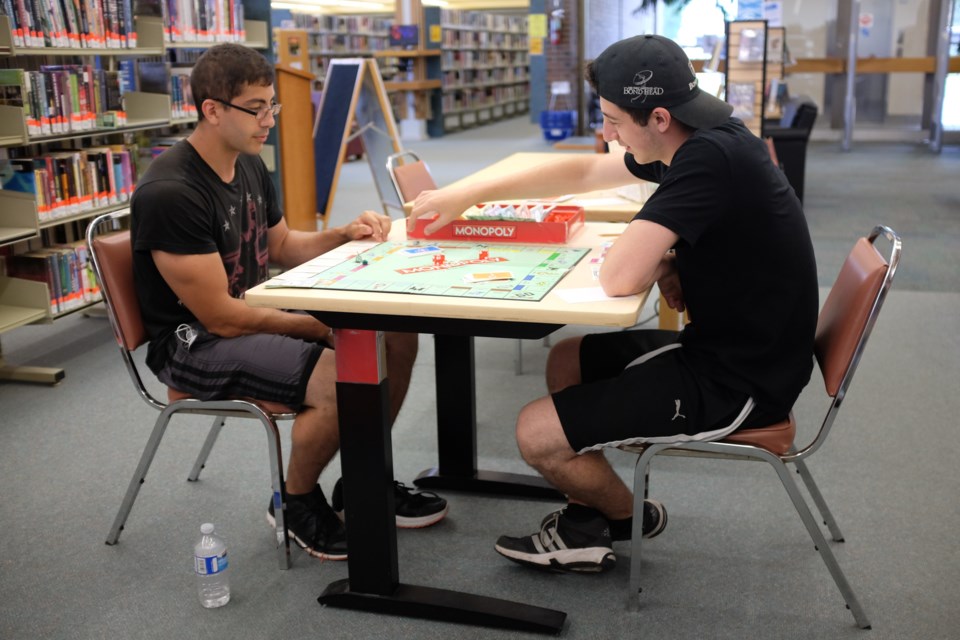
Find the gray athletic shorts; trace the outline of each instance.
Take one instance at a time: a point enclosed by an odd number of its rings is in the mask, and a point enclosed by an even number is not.
[[[171,341],[170,353],[165,366],[157,375],[164,384],[202,400],[233,398],[249,398],[280,403],[299,410],[305,396],[307,383],[324,347],[320,344],[275,334],[256,334],[230,338],[223,338],[209,333],[198,323],[178,327],[176,338]]]
[[[680,333],[660,330],[638,330],[585,335],[580,348],[581,383],[553,394],[554,403],[569,444],[578,453],[629,443],[716,439],[734,430],[743,423],[753,407],[753,402],[746,394],[727,389],[697,375],[686,365],[678,340]]]

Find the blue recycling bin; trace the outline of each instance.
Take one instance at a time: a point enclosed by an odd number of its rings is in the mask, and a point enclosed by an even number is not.
[[[576,111],[570,110],[545,110],[540,113],[540,125],[544,136],[547,141],[559,141],[571,136],[573,134],[576,124]]]

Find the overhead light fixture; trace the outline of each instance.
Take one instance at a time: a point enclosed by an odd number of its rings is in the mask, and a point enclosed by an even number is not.
[[[421,4],[425,6],[448,7],[450,3],[445,0],[421,0]]]

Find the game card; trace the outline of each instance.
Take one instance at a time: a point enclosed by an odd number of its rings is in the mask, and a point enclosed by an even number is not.
[[[439,253],[441,251],[439,247],[435,245],[429,245],[427,246],[419,246],[402,249],[400,253],[407,257],[416,257],[435,254]]]
[[[513,279],[513,274],[509,271],[496,271],[494,272],[480,272],[469,274],[464,277],[464,281],[468,283],[486,282],[490,281],[505,280],[509,280]]]

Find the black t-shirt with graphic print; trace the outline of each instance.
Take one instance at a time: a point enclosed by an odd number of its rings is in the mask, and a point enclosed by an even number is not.
[[[234,180],[228,184],[223,181],[185,139],[164,152],[153,161],[137,185],[131,204],[131,232],[134,255],[134,276],[143,319],[150,339],[147,363],[155,373],[161,369],[167,354],[168,343],[179,324],[196,322],[196,318],[180,301],[161,276],[151,256],[152,249],[181,255],[219,253],[227,275],[230,295],[239,299],[250,288],[266,280],[268,271],[267,229],[278,223],[282,217],[273,186],[262,160],[258,156],[240,155],[236,163]]]
[[[683,295],[691,320],[681,335],[683,357],[693,369],[727,387],[750,394],[764,414],[786,415],[809,379],[813,365],[813,346],[818,310],[818,287],[814,252],[801,204],[781,171],[772,163],[764,143],[734,118],[718,128],[697,130],[677,151],[669,167],[659,162],[639,166],[631,154],[626,154],[626,167],[637,177],[659,183],[659,187],[635,217],[660,224],[680,235],[675,251]]]

